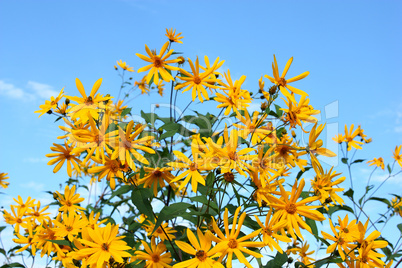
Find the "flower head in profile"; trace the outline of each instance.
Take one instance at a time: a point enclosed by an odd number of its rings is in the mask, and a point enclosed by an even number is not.
[[[117,62],[118,66],[119,66],[124,70],[131,72],[135,72],[134,71],[133,67],[129,67],[126,63],[127,62],[123,62],[122,60],[118,61]]]
[[[172,60],[167,59],[173,54],[173,49],[169,50],[169,52],[165,55],[164,55],[169,45],[169,42],[166,42],[161,49],[158,55],[150,50],[146,44],[145,47],[148,57],[138,53],[135,54],[143,60],[150,63],[150,64],[146,66],[139,69],[138,73],[150,70],[146,77],[146,82],[148,85],[153,76],[153,82],[158,85],[159,79],[159,73],[165,82],[169,82],[174,79],[170,73],[166,70],[179,70],[179,67],[170,66],[169,64],[178,62],[180,60],[176,59]]]
[[[166,33],[165,36],[167,36],[170,42],[183,43],[180,39],[183,39],[183,36],[180,35],[182,34],[181,32],[177,34],[176,33],[176,29],[171,28],[169,29],[170,30],[166,29]]]
[[[304,96],[308,95],[307,93],[301,90],[289,85],[291,83],[302,79],[308,76],[309,72],[308,71],[289,79],[285,79],[285,77],[288,71],[293,60],[293,57],[290,58],[286,64],[281,76],[279,76],[278,64],[277,63],[275,55],[274,56],[274,62],[272,63],[273,77],[266,75],[264,76],[267,78],[273,83],[279,86],[282,93],[286,96],[287,95],[291,95],[284,89],[286,88],[290,90],[292,92],[299,95],[304,95]]]
[[[2,172],[1,174],[0,172],[0,187],[4,188],[4,189],[8,187],[9,184],[10,183],[5,180],[9,179],[8,174],[9,173],[6,173]]]
[[[149,87],[148,83],[146,81],[146,76],[145,76],[140,80],[142,81],[135,81],[134,86],[136,86],[141,90],[141,94],[148,94],[150,90]]]
[[[345,134],[344,139],[346,143],[347,141],[347,149],[349,152],[352,148],[352,147],[356,149],[362,149],[361,144],[362,146],[363,142],[355,140],[355,139],[361,131],[360,128],[358,128],[354,130],[354,125],[353,123],[350,127],[350,129],[349,131],[346,124],[345,127]]]
[[[375,158],[372,160],[366,162],[370,165],[368,166],[372,166],[375,165],[376,167],[380,167],[383,171],[384,169],[384,161],[382,157],[378,157],[380,158]]]
[[[39,117],[40,117],[45,113],[46,113],[52,109],[56,109],[58,107],[58,103],[63,96],[64,96],[64,91],[63,93],[64,88],[62,88],[59,94],[56,98],[52,96],[50,101],[46,100],[45,99],[45,104],[43,104],[39,106],[40,110],[33,112],[36,113],[40,113]]]
[[[398,146],[396,146],[395,149],[393,153],[393,157],[395,160],[401,167],[402,169],[402,155],[401,151],[402,145]]]

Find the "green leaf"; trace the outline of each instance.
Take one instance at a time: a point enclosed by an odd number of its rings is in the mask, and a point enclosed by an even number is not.
[[[294,267],[297,268],[302,268],[307,267],[304,263],[297,261],[299,262],[295,262]]]
[[[66,246],[71,247],[71,243],[69,241],[65,240],[46,240],[56,244]]]
[[[353,198],[354,192],[350,187],[350,189],[343,194],[343,195],[348,196],[351,200],[355,199]]]
[[[154,219],[154,216],[151,204],[149,199],[152,195],[152,193],[149,189],[137,187],[132,192],[132,194],[131,199],[133,203],[141,213],[146,215],[149,219]]]
[[[54,122],[54,123],[58,121],[63,117],[61,116],[59,116]]]
[[[179,216],[186,212],[187,209],[193,205],[186,203],[182,202],[178,202],[178,203],[171,204],[170,206],[165,206],[160,212],[153,231],[152,230],[152,234],[157,230],[162,223],[162,222],[170,220]]]
[[[359,163],[365,161],[365,159],[359,159],[354,161],[350,164]]]
[[[303,174],[304,173],[309,170],[311,169],[311,167],[307,167],[303,170],[305,171],[301,170],[299,171],[296,177],[297,179],[301,179],[300,178]]]
[[[124,185],[120,187],[116,190],[114,190],[110,198],[111,199],[116,196],[124,194],[128,192],[132,189],[133,189],[133,186],[129,185]]]
[[[390,175],[392,171],[390,165],[388,163],[387,168]]]
[[[266,264],[263,268],[276,268],[281,267],[287,262],[288,258],[287,254],[284,251],[283,253],[277,252],[275,257]]]
[[[122,111],[121,116],[122,117],[123,117],[127,115],[127,114],[131,114],[131,112],[132,108],[126,108]]]
[[[341,162],[345,164],[349,163],[348,162],[348,158],[341,158]]]
[[[305,222],[308,224],[311,229],[313,234],[317,237],[318,235],[318,229],[316,223],[317,222],[309,218],[305,218]]]
[[[0,232],[2,232],[6,227],[7,226],[0,226]]]
[[[388,205],[390,208],[391,204],[388,199],[384,198],[374,197],[369,198],[367,201],[370,200],[374,200],[382,202]]]
[[[397,227],[401,233],[402,236],[402,223],[401,223],[397,225]]]
[[[194,202],[198,202],[210,207],[215,210],[218,211],[218,207],[216,203],[210,200],[209,203],[207,197],[203,195],[201,195],[199,196],[191,197],[190,200]]]

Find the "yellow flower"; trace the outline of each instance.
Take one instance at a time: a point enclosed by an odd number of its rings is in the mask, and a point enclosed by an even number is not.
[[[166,69],[171,70],[169,71],[175,70],[179,70],[179,68],[168,65],[168,64],[178,62],[178,59],[170,60],[166,60],[173,54],[173,49],[169,50],[169,52],[163,57],[169,45],[169,42],[166,42],[161,49],[159,55],[157,55],[149,49],[147,45],[144,46],[149,57],[143,55],[138,53],[135,54],[143,60],[152,63],[146,66],[139,69],[138,73],[150,70],[146,77],[146,83],[149,84],[153,75],[153,82],[158,85],[159,79],[159,73],[165,82],[169,82],[174,79],[170,73]]]
[[[283,253],[283,251],[276,240],[290,243],[292,240],[286,236],[278,234],[278,232],[286,226],[286,222],[285,221],[279,222],[270,221],[273,209],[271,208],[266,216],[265,225],[263,224],[262,223],[256,215],[254,215],[257,221],[257,222],[262,229],[261,228],[261,232],[263,235],[263,241],[265,245],[269,246],[272,251],[274,247],[278,252]]]
[[[127,62],[122,62],[122,60],[119,61],[121,62],[117,61],[117,64],[124,70],[126,70],[130,72],[134,72],[134,71],[133,67],[129,67],[126,63]]]
[[[113,160],[118,158],[123,165],[127,162],[129,166],[132,170],[136,169],[133,158],[132,158],[131,154],[140,162],[144,164],[149,164],[148,160],[136,150],[141,150],[151,154],[156,153],[153,149],[143,145],[145,143],[155,138],[152,136],[147,136],[137,139],[135,138],[140,135],[144,129],[145,129],[146,125],[137,125],[134,129],[134,121],[130,121],[127,126],[126,131],[124,131],[119,125],[119,135],[120,139],[118,147],[114,148],[115,150],[110,158]],[[134,133],[131,132],[135,129]]]
[[[393,153],[393,157],[398,163],[401,167],[402,169],[402,154],[400,153],[402,145],[398,146],[397,147],[396,145],[395,150]]]
[[[246,76],[243,75],[239,80],[237,80],[233,83],[230,75],[230,71],[228,69],[228,74],[224,73],[228,85],[222,82],[223,88],[221,88],[226,95],[220,94],[222,93],[217,92],[214,100],[221,103],[216,108],[226,108],[224,114],[225,115],[229,115],[230,111],[232,110],[235,112],[239,110],[243,109],[249,106],[252,101],[249,91],[241,89],[241,85],[245,82]]]
[[[26,210],[26,208],[18,208],[16,213],[16,210],[15,212],[16,207],[11,206],[11,213],[13,214],[8,213],[5,209],[4,212],[3,216],[4,218],[6,223],[13,225],[15,224],[14,229],[16,233],[20,233],[19,232],[20,227],[25,228],[26,228],[28,224],[27,222],[27,218],[24,218]]]
[[[22,236],[21,234],[17,233],[16,232],[17,239],[13,239],[14,242],[18,244],[26,244],[16,251],[14,252],[17,253],[21,252],[25,250],[29,247],[31,247],[31,252],[34,257],[36,254],[36,249],[37,241],[35,241],[35,234],[33,230],[34,227],[30,224],[28,224],[27,228],[28,232],[28,236]]]
[[[83,97],[69,96],[65,97],[69,99],[78,103],[77,105],[71,103],[72,107],[68,111],[68,113],[72,113],[71,119],[80,118],[80,121],[88,122],[88,113],[96,120],[98,120],[99,114],[99,108],[105,107],[103,102],[112,98],[110,97],[104,97],[99,94],[100,93],[96,94],[100,87],[102,82],[102,78],[98,79],[94,84],[91,91],[89,96],[87,96],[84,87],[81,82],[77,77],[76,80],[76,85],[78,90]]]
[[[94,267],[99,268],[104,267],[105,263],[109,263],[111,257],[115,262],[122,263],[124,262],[123,258],[132,256],[126,251],[132,249],[122,240],[124,236],[117,237],[119,226],[108,223],[105,227],[98,227],[96,224],[94,229],[87,227],[86,230],[89,234],[89,238],[85,239],[79,239],[79,242],[85,245],[86,247],[75,252],[73,256],[87,257],[86,263]]]
[[[155,219],[155,221],[148,220],[143,224],[143,228],[147,231],[147,236],[151,236],[152,233],[152,237],[161,239],[162,241],[167,240],[171,240],[175,239],[174,233],[175,235],[176,231],[172,227],[168,227],[168,223],[167,222],[163,223],[153,232],[155,225],[155,223],[157,219]]]
[[[340,192],[344,190],[343,188],[335,188],[335,186],[341,183],[345,180],[345,177],[341,177],[334,181],[332,181],[333,178],[340,175],[342,173],[336,173],[336,171],[332,171],[333,167],[325,173],[321,165],[314,165],[313,163],[313,167],[316,173],[314,180],[311,180],[311,185],[314,190],[315,195],[319,198],[320,202],[325,205],[328,204],[332,205],[332,203],[337,203],[343,206],[344,202],[343,199],[337,195],[337,192]]]
[[[98,179],[99,181],[106,176],[106,180],[110,182],[110,186],[114,191],[116,183],[116,178],[122,180],[124,176],[123,173],[123,169],[120,164],[121,163],[117,160],[113,160],[105,155],[104,157],[105,159],[103,164],[101,160],[97,158],[93,158],[93,161],[94,160],[100,164],[99,166],[93,167],[88,170],[89,173],[98,173]]]
[[[149,246],[146,242],[142,241],[141,242],[144,248],[145,252],[137,250],[134,254],[137,259],[146,261],[145,267],[154,268],[169,268],[173,267],[169,265],[172,261],[170,252],[166,252],[167,250],[166,246],[162,243],[162,242],[157,245],[156,246],[155,239],[151,239],[151,247],[149,247]]]
[[[301,200],[297,202],[297,200],[300,196],[303,190],[305,184],[304,179],[301,179],[299,186],[297,186],[297,179],[293,185],[290,197],[281,184],[279,185],[281,192],[281,199],[276,198],[270,194],[265,195],[269,201],[269,206],[274,208],[276,211],[273,218],[278,221],[285,221],[286,223],[287,230],[293,238],[296,238],[295,232],[299,237],[303,238],[299,226],[304,229],[312,233],[311,228],[306,223],[300,216],[302,216],[318,221],[322,221],[326,218],[319,212],[315,209],[322,206],[306,206],[306,204],[317,200],[319,197],[309,197]]]
[[[71,190],[67,184],[64,191],[64,195],[61,195],[57,190],[56,193],[58,197],[58,201],[60,202],[61,206],[58,210],[64,213],[73,213],[76,211],[85,210],[84,208],[77,205],[76,205],[85,200],[84,198],[80,197],[80,195],[79,194],[75,194],[76,187],[74,184],[71,188]]]
[[[375,158],[372,160],[366,162],[371,164],[368,165],[370,166],[376,165],[376,167],[380,167],[383,171],[384,169],[384,161],[382,157],[377,158],[379,159]]]
[[[163,96],[164,87],[163,80],[160,80],[158,84],[156,86],[158,90],[158,93],[162,98]]]
[[[287,109],[281,108],[286,114],[284,120],[290,123],[290,128],[295,128],[298,124],[301,128],[305,132],[302,126],[302,122],[316,123],[318,119],[312,116],[320,113],[320,111],[313,108],[309,103],[309,99],[304,95],[302,95],[298,104],[293,95],[287,95],[287,100],[283,99],[288,107]]]
[[[315,261],[313,258],[309,257],[309,255],[311,255],[315,252],[314,250],[309,252],[307,252],[310,246],[306,241],[302,246],[297,252],[301,258],[301,262],[302,262],[306,265],[308,265]],[[314,267],[313,265],[312,267]]]
[[[259,119],[258,117],[260,113],[258,111],[254,111],[251,118],[249,113],[246,108],[243,112],[245,113],[243,117],[238,110],[236,116],[240,121],[243,125],[237,124],[232,125],[239,129],[240,135],[243,139],[247,139],[251,135],[251,144],[253,145],[261,142],[262,140],[267,138],[273,131],[267,129],[262,126],[268,114],[264,113]]]
[[[166,27],[166,32],[165,36],[167,36],[170,42],[183,43],[180,39],[181,39],[184,37],[180,36],[182,33],[178,33],[176,36],[176,29],[170,28],[169,31]]]
[[[359,134],[360,128],[358,128],[354,131],[353,132],[354,126],[354,124],[352,124],[350,128],[350,132],[349,130],[348,132],[347,125],[345,125],[345,136],[344,138],[347,143],[347,150],[350,151],[353,146],[356,149],[362,149],[361,144],[362,146],[363,142],[353,140]]]
[[[391,205],[394,210],[394,212],[398,214],[402,217],[402,199],[398,197],[396,197],[391,200]]]
[[[274,83],[279,86],[282,93],[286,96],[290,95],[284,88],[288,88],[291,92],[304,96],[308,95],[308,94],[301,90],[293,87],[288,84],[302,79],[308,76],[310,72],[305,72],[299,75],[289,79],[285,79],[285,77],[291,64],[293,60],[293,57],[290,58],[286,64],[281,76],[279,76],[278,64],[277,63],[275,55],[274,56],[274,62],[272,63],[273,75],[275,77],[271,77],[267,75],[264,76],[267,78],[273,83]]]
[[[195,256],[192,259],[180,262],[174,265],[173,268],[184,268],[191,267],[195,268],[199,267],[206,268],[223,268],[224,266],[218,262],[212,259],[211,240],[209,236],[205,235],[197,228],[197,235],[199,239],[199,243],[196,237],[190,229],[187,229],[187,237],[192,245],[181,241],[175,241],[176,245],[182,250],[187,253]]]
[[[143,178],[138,180],[138,184],[144,184],[144,187],[151,188],[152,185],[153,187],[153,192],[156,197],[157,195],[158,189],[158,185],[160,188],[165,187],[165,181],[169,184],[171,183],[174,178],[175,177],[171,174],[172,168],[168,168],[164,167],[163,168],[155,167],[157,168],[144,167],[144,171],[146,172]]]
[[[233,229],[229,230],[229,222],[228,209],[225,207],[224,220],[225,236],[219,228],[213,217],[213,228],[218,237],[210,234],[210,238],[215,242],[218,243],[212,250],[211,255],[221,252],[221,255],[218,261],[219,263],[227,254],[226,267],[231,268],[232,264],[233,252],[242,264],[246,265],[249,268],[253,268],[247,260],[243,254],[243,252],[256,258],[260,258],[264,257],[260,254],[250,250],[246,247],[263,247],[266,245],[262,242],[253,242],[248,240],[256,237],[260,233],[260,229],[254,231],[247,235],[243,236],[239,238],[240,230],[246,217],[246,212],[242,213],[239,219],[237,218],[242,207],[238,207],[235,212],[233,219],[232,228]]]
[[[74,238],[77,237],[81,230],[83,228],[86,226],[86,222],[84,220],[80,219],[80,216],[74,212],[69,212],[67,215],[66,213],[62,215],[62,221],[54,221],[55,227],[53,230],[54,231],[56,236],[63,237],[67,236],[70,241],[73,241]]]
[[[149,90],[150,91],[148,83],[146,81],[146,76],[144,76],[141,81],[135,81],[134,86],[136,86],[141,90],[141,94],[148,94]]]
[[[203,102],[205,97],[205,99],[209,100],[209,97],[205,87],[216,88],[220,88],[212,84],[218,81],[214,78],[209,78],[209,75],[215,70],[219,57],[218,59],[211,68],[206,70],[205,72],[200,74],[199,69],[200,68],[199,63],[198,56],[195,62],[195,67],[190,58],[188,61],[192,70],[192,74],[183,69],[180,69],[181,74],[184,74],[184,76],[178,76],[178,78],[186,82],[178,84],[175,88],[176,90],[184,88],[183,93],[191,89],[192,89],[192,100],[194,101],[197,95],[200,101]]]
[[[340,144],[341,144],[341,143],[346,141],[344,136],[341,134],[336,135],[335,137],[331,138],[336,142]]]
[[[52,95],[50,101],[46,100],[45,99],[45,104],[40,105],[41,110],[36,111],[33,113],[40,113],[39,117],[40,117],[45,113],[46,113],[52,109],[56,109],[54,108],[58,107],[58,101],[63,97],[64,91],[63,93],[64,88],[62,88],[58,96],[55,99]]]
[[[52,165],[56,163],[57,163],[53,170],[54,173],[58,172],[63,165],[66,160],[67,162],[67,173],[69,177],[72,177],[72,166],[73,164],[75,170],[80,174],[80,170],[79,165],[82,162],[78,159],[78,155],[77,155],[72,152],[74,148],[74,147],[68,145],[66,139],[65,142],[64,147],[61,145],[53,143],[54,147],[50,147],[51,150],[57,153],[54,153],[46,154],[46,157],[55,157],[49,161],[47,165]]]
[[[193,157],[193,161],[192,161],[182,153],[179,151],[173,151],[174,155],[178,158],[179,161],[166,163],[168,165],[175,168],[184,169],[184,172],[174,178],[171,182],[176,182],[184,178],[185,178],[180,184],[178,191],[184,188],[191,179],[191,184],[193,192],[197,194],[197,189],[198,183],[205,185],[205,181],[204,177],[199,172],[206,169],[203,166],[203,161],[198,156],[199,154],[196,142],[197,141],[193,140],[191,146],[192,153]]]
[[[330,218],[329,221],[332,232],[335,234],[333,236],[325,232],[321,231],[321,235],[322,234],[324,239],[335,242],[332,245],[328,246],[326,253],[331,253],[335,251],[337,249],[342,259],[345,260],[346,256],[344,252],[349,253],[350,249],[351,248],[355,247],[350,243],[354,241],[352,241],[347,239],[343,236],[343,232],[337,232],[331,220]]]

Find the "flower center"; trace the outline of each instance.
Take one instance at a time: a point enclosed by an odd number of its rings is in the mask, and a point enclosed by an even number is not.
[[[196,85],[197,83],[197,85],[201,83],[201,81],[202,81],[200,77],[197,76],[193,78],[195,79],[193,80]]]
[[[153,255],[152,256],[152,260],[154,263],[158,263],[160,260],[160,256],[159,256],[155,254]]]
[[[156,56],[154,59],[154,67],[159,68],[163,67],[162,66],[162,62],[160,58]]]
[[[195,163],[191,163],[189,168],[190,168],[191,171],[196,171],[198,169],[198,165]]]
[[[204,250],[201,250],[197,251],[195,256],[201,261],[204,261],[207,257],[207,255]]]
[[[344,233],[349,233],[348,227],[347,229],[346,227],[343,229]]]
[[[237,248],[237,241],[234,239],[230,239],[228,244],[229,248]]]
[[[285,208],[286,211],[288,212],[286,213],[293,214],[297,211],[297,208],[295,204],[287,204]]]
[[[232,182],[234,179],[234,174],[230,172],[226,172],[228,173],[224,173],[224,179],[228,182]]]
[[[69,232],[71,232],[73,229],[73,227],[71,226],[66,226],[66,230]]]
[[[155,170],[154,172],[153,170],[153,174],[155,177],[159,177],[158,178],[162,176],[162,172],[159,170]]]
[[[286,82],[285,78],[279,78],[278,85],[284,87],[286,86]]]
[[[101,246],[102,250],[107,251],[108,251],[109,247],[106,243],[103,243]]]
[[[237,161],[238,160],[238,156],[236,152],[230,152],[229,155],[228,155],[231,160]]]
[[[86,100],[85,99],[85,104],[90,105],[94,104],[93,103],[93,100],[91,96],[88,96]]]

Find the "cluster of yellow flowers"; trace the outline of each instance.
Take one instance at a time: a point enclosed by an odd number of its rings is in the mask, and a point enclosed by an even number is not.
[[[302,264],[313,266],[314,260],[305,241],[301,247],[297,241],[304,241],[303,235],[319,237],[315,222],[324,222],[331,207],[341,207],[346,203],[338,194],[344,190],[338,186],[346,179],[332,168],[324,170],[318,156],[335,157],[335,153],[325,148],[323,140],[319,138],[325,127],[313,115],[320,113],[309,104],[308,93],[289,85],[308,76],[308,71],[292,78],[285,78],[293,59],[289,59],[280,77],[275,56],[272,66],[273,76],[264,75],[273,85],[266,90],[262,76],[259,82],[259,93],[253,94],[242,88],[246,75],[234,81],[229,70],[222,75],[218,71],[224,62],[217,58],[211,65],[208,56],[204,57],[204,66],[196,59],[174,58],[172,43],[182,43],[181,36],[171,29],[165,31],[169,41],[164,44],[158,54],[145,45],[146,55],[135,54],[148,64],[137,71],[148,73],[132,86],[141,89],[141,94],[148,93],[154,83],[159,94],[163,95],[164,82],[171,83],[174,90],[191,91],[192,101],[211,102],[228,118],[236,121],[220,131],[211,130],[221,122],[214,116],[175,116],[165,117],[143,114],[144,122],[126,121],[131,110],[123,105],[124,98],[113,103],[111,96],[97,93],[103,80],[97,80],[88,95],[80,80],[76,78],[76,85],[81,96],[65,96],[63,88],[57,97],[40,106],[40,116],[46,113],[56,115],[66,123],[60,127],[65,133],[58,139],[64,139],[64,144],[54,144],[48,165],[55,165],[53,171],[57,173],[66,162],[68,177],[89,175],[101,181],[105,177],[114,197],[132,191],[132,201],[135,207],[131,212],[138,219],[121,227],[105,220],[101,214],[78,205],[85,199],[75,193],[76,186],[66,186],[64,193],[55,192],[59,207],[59,214],[53,220],[46,211],[47,207],[40,209],[40,203],[30,199],[25,202],[20,198],[12,209],[4,214],[7,223],[13,225],[17,238],[15,242],[24,245],[19,251],[30,248],[33,255],[39,250],[68,267],[128,267],[142,263],[147,267],[232,267],[232,260],[236,259],[247,267],[253,267],[248,256],[259,259],[263,257],[260,251],[264,248],[284,255],[297,254]],[[383,240],[376,240],[381,234],[377,231],[368,234],[368,221],[364,224],[355,219],[349,222],[347,214],[343,219],[339,217],[336,226],[328,219],[334,235],[322,232],[323,239],[329,241],[327,251],[333,258],[336,249],[347,267],[384,267],[383,256],[376,250],[389,244]],[[353,124],[349,132],[345,125],[345,135],[339,134],[334,140],[339,143],[347,142],[347,150],[360,149],[363,142],[354,139],[358,136],[365,142],[370,143],[360,126],[355,130]],[[166,215],[170,202],[180,204],[184,199],[197,205],[186,206],[180,213]],[[247,108],[257,97],[264,100],[259,111],[250,112]],[[305,180],[300,176],[309,169],[314,171],[311,182],[305,191]],[[150,203],[153,199],[163,202],[164,207],[159,214],[154,212]],[[308,134],[308,141],[304,144],[297,140],[295,129],[300,128],[302,134]],[[123,71],[134,72],[133,68],[121,60],[116,63]],[[199,130],[189,131],[179,122],[189,122],[197,126]],[[280,94],[284,95],[284,109],[274,103]],[[179,216],[186,220],[185,228],[178,228],[176,221]],[[157,129],[154,120],[160,120],[165,124]],[[296,170],[301,172],[295,179],[289,175]],[[401,165],[402,161],[398,152],[394,159]],[[0,186],[7,186],[1,173]],[[283,250],[282,243],[290,243],[288,250]],[[182,69],[186,61],[191,70]],[[228,195],[230,185],[233,189],[233,196]],[[395,200],[395,207],[399,207],[401,200]],[[236,187],[246,191],[241,195]],[[127,242],[130,237],[136,242]],[[117,236],[124,229],[124,235]],[[286,190],[288,184],[292,190]]]

